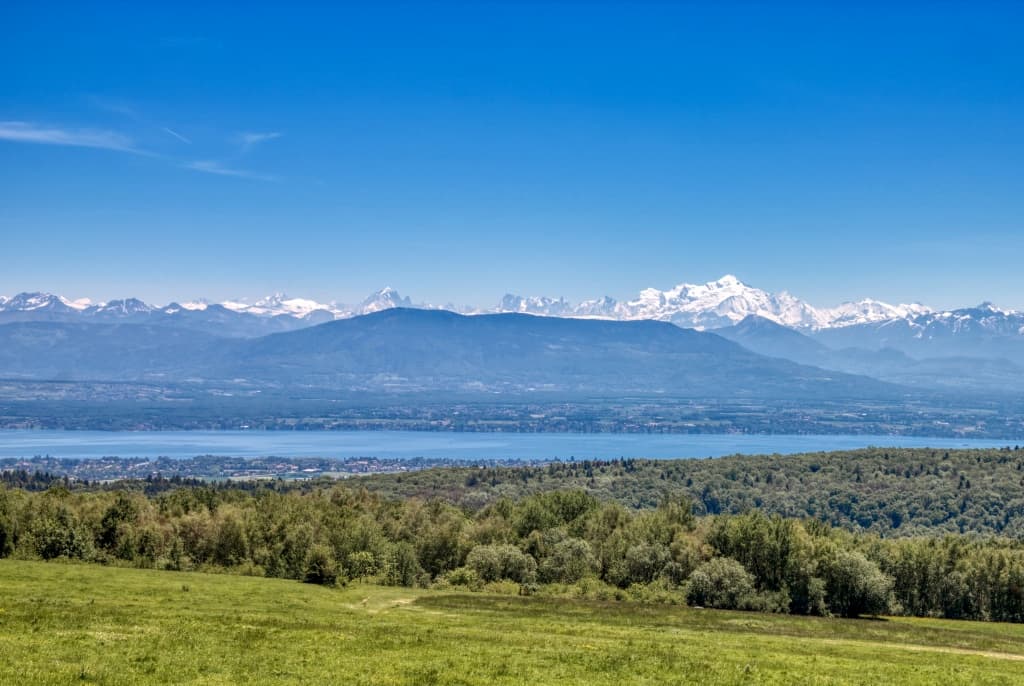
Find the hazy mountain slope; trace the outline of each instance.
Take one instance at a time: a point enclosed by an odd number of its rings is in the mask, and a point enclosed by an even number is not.
[[[839,349],[829,348],[814,338],[762,318],[751,316],[734,326],[713,330],[716,334],[738,343],[757,353],[827,369],[868,376],[899,384],[940,389],[957,388],[963,389],[1008,392],[1024,386],[1024,368],[1006,359],[963,356],[935,357],[917,360],[904,352],[891,347],[876,349],[850,347]]]
[[[237,342],[203,333],[178,328],[133,324],[76,324],[45,322],[30,322],[0,325],[0,377],[12,379],[152,381],[179,382],[191,377],[215,375],[219,366],[234,354]]]
[[[971,357],[1004,358],[1024,366],[1024,314],[999,309],[989,304],[983,304],[978,307],[926,314],[910,318],[858,325],[842,328],[821,330],[814,333],[815,339],[833,348],[856,347],[876,350],[887,347],[896,349],[916,358],[947,357]]]
[[[759,354],[796,361],[806,364],[815,364],[828,358],[829,348],[823,344],[793,329],[756,315],[750,315],[735,325],[712,330],[716,334],[735,342]]]
[[[595,393],[648,393],[708,397],[838,397],[897,396],[902,390],[866,378],[837,374],[758,355],[713,334],[687,330],[663,322],[621,322],[540,317],[513,314],[465,316],[443,311],[396,309],[251,341],[245,346],[243,358],[230,370],[233,377],[324,387],[509,391],[562,390]]]

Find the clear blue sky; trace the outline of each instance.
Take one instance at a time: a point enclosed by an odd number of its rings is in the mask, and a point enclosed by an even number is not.
[[[368,5],[335,8],[298,2],[215,7],[177,1],[157,10],[129,2],[84,8],[9,1],[0,12],[0,294],[36,289],[101,299],[134,295],[156,302],[197,297],[259,296],[274,291],[351,302],[386,284],[421,300],[489,305],[507,291],[568,297],[631,296],[644,287],[712,279],[729,272],[766,289],[787,289],[819,306],[861,296],[953,307],[987,300],[1024,309],[1024,6],[1020,3],[757,3]]]

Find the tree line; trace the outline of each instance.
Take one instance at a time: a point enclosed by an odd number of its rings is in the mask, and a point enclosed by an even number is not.
[[[422,470],[414,473],[370,475],[361,482],[369,489],[388,497],[438,497],[474,510],[502,497],[515,499],[550,490],[582,489],[603,501],[615,501],[632,508],[653,508],[667,490],[690,498],[698,514],[739,514],[755,509],[789,518],[811,518],[854,531],[870,531],[886,537],[930,535],[942,533],[975,533],[1024,538],[1024,449],[1014,446],[1000,449],[956,450],[874,448],[795,455],[740,455],[713,459],[576,461],[537,466]]]
[[[754,510],[741,514],[696,515],[700,506],[668,490],[654,507],[639,509],[601,500],[582,490],[556,490],[515,498],[502,497],[474,510],[437,498],[391,498],[342,482],[291,489],[214,487],[186,485],[150,493],[126,487],[75,491],[56,481],[45,492],[0,486],[0,555],[49,560],[60,558],[164,569],[216,571],[285,578],[330,585],[356,580],[383,584],[679,603],[708,607],[851,617],[868,614],[896,614],[1024,622],[1024,545],[1014,539],[952,535],[891,538],[834,527],[818,519],[786,518]]]

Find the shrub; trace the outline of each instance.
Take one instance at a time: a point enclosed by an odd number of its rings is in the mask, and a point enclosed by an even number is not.
[[[331,549],[327,546],[322,544],[316,544],[311,547],[306,563],[303,582],[329,586],[336,585],[339,574],[339,567]]]
[[[523,552],[515,546],[509,545],[486,545],[474,547],[467,556],[466,565],[475,571],[481,580],[488,582],[502,580],[510,580],[519,583],[532,583],[536,578],[537,565],[533,557]]]
[[[475,570],[467,567],[459,567],[448,572],[440,578],[437,586],[441,588],[450,587],[461,587],[470,590],[478,590],[483,587],[483,583]]]
[[[724,609],[740,609],[754,594],[753,576],[737,561],[731,558],[715,558],[699,566],[690,577],[686,585],[687,602],[691,605]]]
[[[893,579],[881,571],[875,563],[869,560],[861,552],[840,550],[822,565],[828,607],[832,613],[845,617],[857,617],[864,614],[876,615],[889,612],[892,602]]]
[[[589,575],[596,573],[600,568],[600,564],[593,554],[589,543],[581,539],[575,538],[568,538],[554,545],[551,554],[541,562],[538,572],[539,580],[546,583],[563,583],[572,584]]]
[[[626,567],[630,582],[635,583],[648,583],[657,578],[671,561],[671,553],[666,545],[644,543],[630,547],[626,553]]]

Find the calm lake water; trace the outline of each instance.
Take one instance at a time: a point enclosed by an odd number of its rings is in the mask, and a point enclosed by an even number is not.
[[[778,453],[782,454],[867,447],[933,447],[937,449],[999,447],[1015,443],[1011,441],[926,438],[902,436],[800,435],[530,434],[361,431],[327,432],[197,431],[120,432],[0,430],[0,458],[28,458],[36,456],[67,458],[125,457],[153,458],[157,457],[188,458],[200,455],[244,457],[348,457],[483,459],[611,459],[623,457],[682,458],[712,457],[740,453],[757,454]]]

